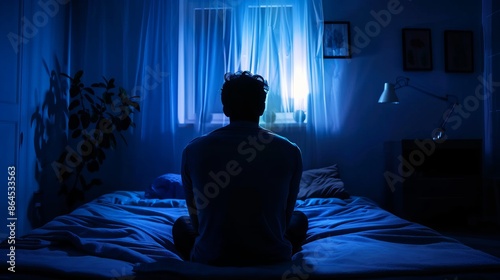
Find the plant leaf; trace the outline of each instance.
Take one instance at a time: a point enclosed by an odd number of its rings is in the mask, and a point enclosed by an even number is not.
[[[32,114],[31,119],[31,125],[33,125],[33,122],[38,119],[41,119],[42,118],[40,112],[39,107],[37,107],[36,110],[36,112]]]
[[[94,186],[102,185],[102,181],[100,179],[94,178],[94,180],[93,178],[89,184],[85,186],[84,190],[88,190],[92,188]]]
[[[140,112],[140,107],[139,103],[135,102],[131,101],[133,102],[130,102],[130,105],[138,111]]]
[[[128,95],[125,89],[121,87],[119,89],[119,96],[123,101],[123,99],[128,97]]]
[[[116,139],[114,135],[115,134],[109,134],[109,136],[111,148],[115,148],[117,145]]]
[[[63,73],[60,73],[60,75],[69,79],[71,80],[69,81],[73,81],[73,78],[67,74]]]
[[[80,123],[80,122],[79,118],[77,114],[72,114],[69,119],[68,125],[69,129],[73,130],[79,127]]]
[[[105,92],[102,97],[104,101],[105,104],[112,104],[112,97],[111,99],[112,93],[110,92]]]
[[[125,120],[127,117],[128,119],[132,111],[130,107],[128,106],[122,106],[120,107],[121,115],[118,117],[122,120]]]
[[[77,96],[78,96],[78,95],[80,92],[80,88],[75,86],[71,86],[70,89],[70,97],[73,98]]]
[[[98,119],[99,121],[99,116],[97,112],[95,111],[91,114],[90,121],[92,123],[97,123]]]
[[[120,126],[121,130],[127,130],[129,127],[131,123],[131,118],[128,116],[124,118],[124,119],[120,121]]]
[[[99,162],[99,163],[103,164],[102,163],[106,157],[106,156],[103,150],[101,149],[97,149],[96,152],[96,157]]]
[[[114,85],[115,80],[116,79],[112,78],[107,82],[107,89],[110,89],[115,88],[115,83]]]
[[[87,112],[83,112],[80,117],[82,126],[83,129],[87,129],[91,121],[91,118],[89,113]]]
[[[72,81],[72,85],[75,86],[79,86],[80,83],[81,85],[81,78],[83,75],[83,71],[81,70],[77,72],[74,77]]]
[[[79,70],[75,75],[74,79],[76,80],[80,80],[83,75],[83,70]]]
[[[70,111],[76,108],[80,105],[80,100],[76,99],[72,101],[68,107],[69,112]]]
[[[81,136],[82,131],[81,129],[77,129],[75,130],[74,130],[72,134],[72,138],[79,138],[77,137]]]
[[[103,99],[100,97],[96,96],[97,99],[103,103],[105,103],[104,99]]]
[[[105,84],[101,82],[97,83],[94,83],[90,86],[93,87],[102,88],[106,88],[106,84]]]
[[[95,160],[90,161],[87,165],[87,170],[90,172],[97,172],[99,169],[99,163]]]
[[[86,94],[84,95],[87,100],[92,104],[96,103],[95,102],[89,94]]]
[[[77,201],[83,201],[84,199],[84,192],[81,190],[76,188],[72,188],[67,194],[66,201],[68,207],[72,208]]]
[[[93,95],[95,95],[95,91],[90,87],[86,87],[82,90],[84,90]]]

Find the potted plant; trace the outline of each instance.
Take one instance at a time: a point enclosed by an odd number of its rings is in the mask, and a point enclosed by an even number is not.
[[[102,181],[97,175],[106,157],[107,152],[117,147],[117,137],[119,137],[127,144],[125,137],[122,133],[135,126],[130,114],[140,111],[140,104],[136,101],[140,96],[129,96],[124,88],[115,86],[115,78],[107,79],[103,77],[103,82],[97,82],[87,86],[82,82],[83,71],[79,71],[72,77],[66,74],[60,74],[70,80],[68,114],[68,128],[69,144],[61,153],[58,159],[51,164],[61,184],[59,194],[65,195],[67,204],[71,208],[77,201],[83,201],[85,192],[96,186],[101,185]]]

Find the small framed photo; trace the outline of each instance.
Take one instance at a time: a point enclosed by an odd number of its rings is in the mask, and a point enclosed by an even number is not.
[[[351,58],[350,35],[350,23],[346,21],[329,21],[324,23],[323,46],[323,58]]]
[[[465,73],[469,73],[474,71],[473,45],[473,32],[465,30],[447,30],[444,32],[445,64],[445,71],[448,72]]]
[[[403,66],[403,71],[431,71],[433,68],[432,47],[431,36],[431,30],[423,28],[405,28],[402,30]]]

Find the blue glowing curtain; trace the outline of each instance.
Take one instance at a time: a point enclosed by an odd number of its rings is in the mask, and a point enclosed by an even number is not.
[[[236,0],[232,1],[212,0],[183,0],[171,1],[113,0],[103,1],[89,0],[71,2],[71,38],[70,55],[72,72],[84,69],[89,80],[99,80],[103,75],[115,77],[118,83],[135,95],[141,95],[141,112],[133,116],[137,126],[128,145],[136,148],[138,152],[124,155],[121,164],[131,167],[143,164],[150,166],[143,174],[145,184],[155,175],[177,170],[182,148],[190,139],[226,124],[228,120],[223,116],[220,101],[220,92],[224,73],[245,70],[264,76],[269,82],[268,109],[280,112],[307,111],[307,127],[316,130],[327,127],[323,78],[322,37],[323,23],[322,0]]]
[[[178,172],[180,154],[187,138],[192,138],[193,134],[185,133],[185,127],[179,127],[177,119],[177,106],[178,50],[180,46],[178,37],[179,1],[106,0],[71,1],[71,29],[70,48],[71,73],[83,68],[84,72],[83,80],[90,82],[99,81],[104,76],[108,78],[115,77],[117,85],[123,86],[131,95],[140,95],[141,111],[132,115],[136,128],[124,134],[129,145],[125,145],[118,137],[118,147],[116,153],[110,153],[106,163],[109,178],[104,178],[105,182],[118,188],[144,186],[149,185],[155,177],[167,172]]]
[[[292,113],[296,110],[315,112],[315,116],[310,115],[310,123],[319,124],[318,117],[322,112],[322,107],[311,109],[316,104],[324,104],[322,49],[321,43],[322,29],[322,4],[320,0],[292,0],[208,1],[195,0],[180,2],[179,37],[179,75],[178,79],[179,91],[179,122],[184,123],[194,123],[202,134],[220,126],[227,124],[228,120],[223,116],[220,101],[220,88],[223,82],[223,73],[248,70],[253,73],[260,74],[268,80],[270,90],[267,101],[267,110],[280,113]],[[309,98],[310,93],[314,95],[314,99]]]

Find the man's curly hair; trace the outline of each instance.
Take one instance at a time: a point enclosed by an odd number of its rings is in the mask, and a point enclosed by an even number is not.
[[[226,73],[224,76],[224,83],[221,90],[221,100],[224,107],[224,113],[229,117],[251,117],[260,116],[264,110],[266,97],[269,87],[267,82],[261,75],[254,75],[248,71],[240,71],[233,73]]]

